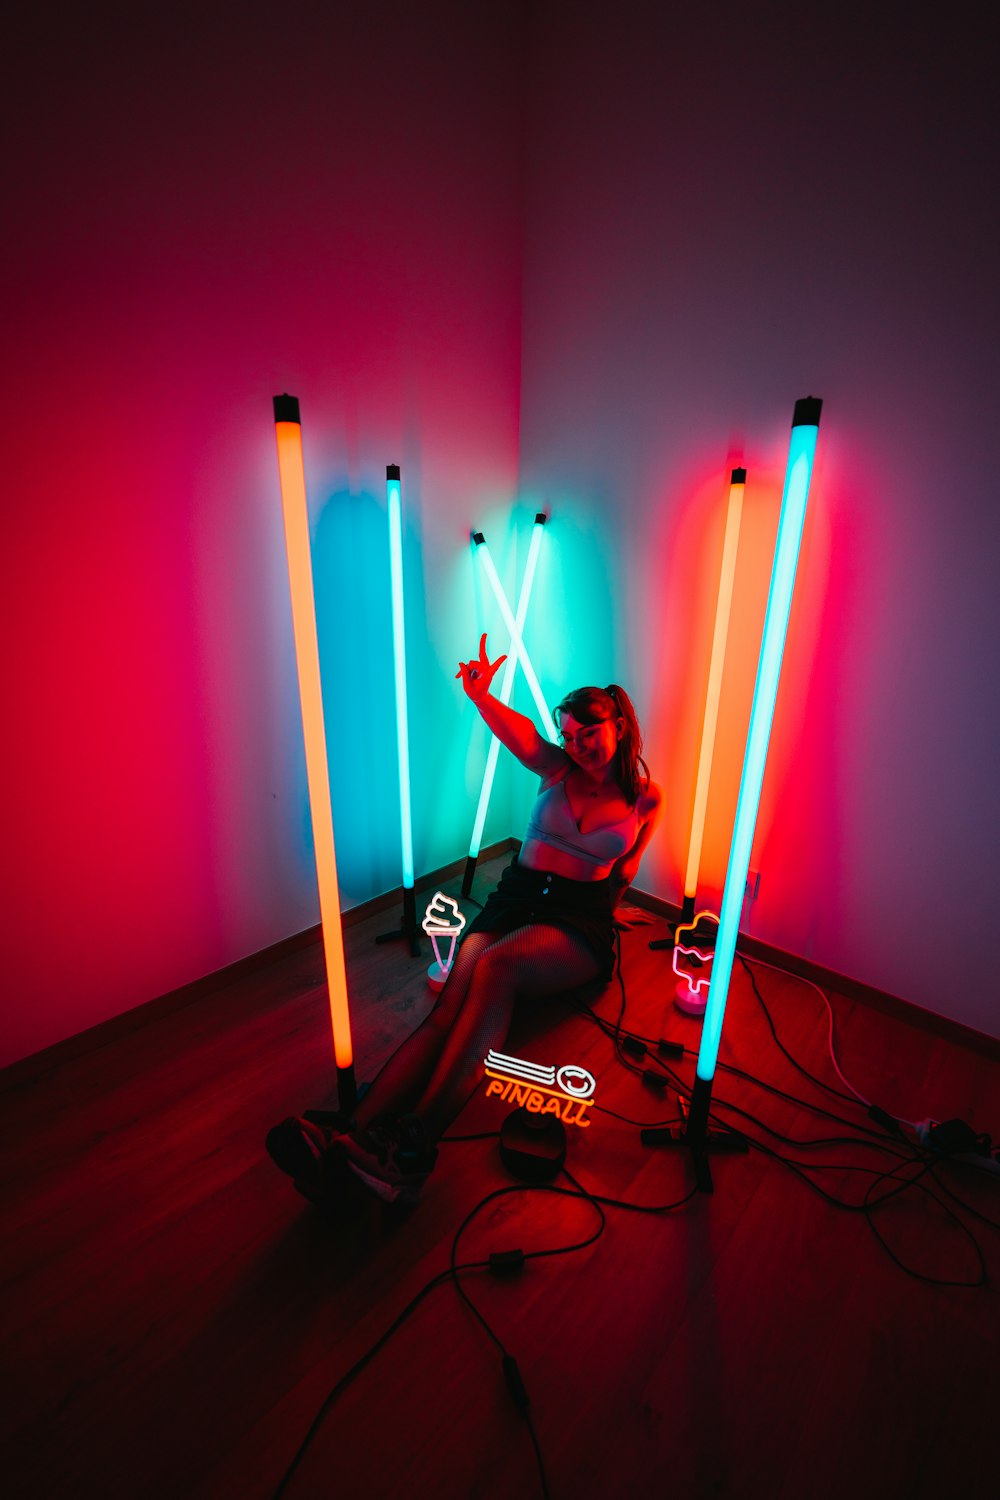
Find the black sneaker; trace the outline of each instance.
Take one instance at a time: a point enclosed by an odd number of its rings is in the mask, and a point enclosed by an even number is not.
[[[265,1141],[266,1150],[280,1170],[293,1179],[294,1186],[303,1196],[316,1203],[328,1201],[338,1178],[343,1176],[343,1159],[337,1147],[341,1137],[329,1128],[321,1126],[306,1118],[288,1117],[269,1131]]]
[[[430,1141],[419,1117],[408,1115],[398,1119],[382,1118],[375,1121],[367,1129],[340,1137],[339,1147],[349,1169],[379,1197],[388,1203],[415,1203],[437,1158],[437,1149]]]

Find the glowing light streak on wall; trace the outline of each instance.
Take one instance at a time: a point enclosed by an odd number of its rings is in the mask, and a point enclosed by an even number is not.
[[[699,755],[697,779],[684,888],[683,919],[691,918],[694,910],[718,718],[723,671],[731,610],[746,473],[744,468],[733,468],[731,478],[710,667]]]
[[[388,520],[389,524],[394,667],[400,802],[403,891],[412,890],[414,885],[414,870],[409,765],[405,651],[405,623],[403,589],[402,549],[401,487],[399,465],[389,465],[386,470]]]
[[[274,414],[300,698],[323,939],[335,1057],[339,1083],[339,1103],[342,1108],[354,1105],[353,1057],[323,706],[299,406],[298,399],[284,394],[274,398]]]
[[[475,537],[485,570],[510,638],[509,656],[519,661],[546,733],[552,743],[558,743],[558,733],[524,645],[521,631],[512,613],[487,545],[481,533],[476,533]]]
[[[734,827],[697,1068],[707,1118],[706,1086],[714,1075],[749,865],[807,504],[822,402],[812,397],[800,399],[795,406],[776,545]],[[692,1096],[692,1118],[696,1109]]]
[[[478,858],[499,755],[500,742],[495,734],[491,734],[486,765],[469,850],[470,860]],[[540,512],[535,518],[517,605],[515,621],[518,634],[522,639],[546,516]],[[498,697],[503,704],[510,704],[517,662],[517,655],[511,650],[504,666]],[[477,544],[477,552],[481,551],[483,544]],[[483,533],[475,533],[479,538]]]

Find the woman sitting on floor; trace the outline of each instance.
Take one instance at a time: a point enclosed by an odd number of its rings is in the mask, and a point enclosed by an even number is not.
[[[532,722],[491,695],[490,685],[505,656],[490,664],[483,635],[478,660],[461,663],[456,675],[492,733],[526,766],[543,778],[522,845],[481,912],[469,925],[440,996],[424,1021],[390,1058],[361,1099],[349,1131],[331,1135],[299,1121],[297,1137],[288,1135],[290,1120],[270,1134],[268,1148],[280,1166],[306,1184],[329,1170],[332,1155],[386,1201],[414,1201],[437,1157],[436,1143],[479,1083],[487,1051],[504,1047],[517,1002],[533,1002],[612,975],[614,966],[614,910],[634,876],[660,813],[661,797],[641,755],[641,735],[632,704],[622,687],[582,687],[568,694],[555,709],[561,745],[544,740]],[[284,1148],[273,1137],[285,1129]]]

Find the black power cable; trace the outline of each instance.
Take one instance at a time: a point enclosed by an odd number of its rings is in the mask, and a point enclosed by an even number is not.
[[[915,1143],[908,1140],[893,1116],[829,1085],[798,1062],[781,1041],[752,971],[740,955],[755,995],[764,1012],[775,1043],[794,1068],[817,1087],[852,1105],[862,1106],[883,1128],[879,1129],[841,1117],[811,1101],[802,1100],[730,1064],[720,1062],[718,1067],[768,1092],[846,1127],[853,1135],[824,1142],[805,1142],[786,1138],[746,1110],[713,1094],[712,1105],[738,1114],[767,1133],[794,1146],[811,1149],[822,1144],[849,1144],[875,1149],[896,1158],[896,1164],[887,1171],[845,1163],[798,1163],[740,1131],[753,1148],[791,1169],[833,1207],[861,1214],[894,1263],[908,1275],[932,1285],[976,1288],[986,1284],[987,1274],[981,1247],[967,1224],[920,1180],[942,1157],[937,1153],[926,1153]],[[970,1242],[977,1258],[979,1273],[975,1279],[930,1277],[908,1266],[896,1255],[874,1223],[874,1211],[884,1202],[914,1188],[926,1193]],[[862,1202],[855,1204],[829,1193],[807,1175],[810,1171],[829,1171],[868,1173],[873,1178]],[[629,1038],[646,1049],[651,1041],[624,1030],[625,986],[619,965],[622,1003],[614,1025],[588,1006],[577,1007],[612,1038],[616,1057],[632,1073],[643,1072],[622,1055]],[[871,1203],[871,1194],[880,1183],[895,1176],[908,1165],[919,1167],[918,1173]],[[681,1099],[690,1096],[690,1090],[658,1056],[649,1058],[674,1084]],[[726,1131],[734,1129],[712,1113],[713,1122]],[[945,1188],[949,1196],[963,1208],[971,1208]],[[997,1228],[986,1216],[971,1210],[983,1222]],[[933,1162],[923,1163],[925,1153],[933,1156]]]
[[[936,1170],[948,1156],[905,1139],[893,1117],[868,1106],[873,1118],[881,1120],[882,1131],[839,1116],[812,1101],[803,1100],[731,1064],[719,1063],[720,1069],[790,1103],[846,1127],[852,1135],[805,1141],[785,1136],[738,1105],[714,1095],[712,1121],[723,1130],[741,1134],[756,1151],[786,1167],[835,1209],[861,1214],[883,1249],[905,1274],[933,1286],[977,1288],[987,1284],[987,1268],[980,1244],[965,1222],[922,1181],[927,1176],[960,1208],[996,1230],[1000,1225],[967,1203],[938,1179]],[[527,1260],[572,1253],[596,1242],[607,1224],[602,1205],[642,1213],[666,1213],[682,1207],[698,1194],[696,1186],[677,1200],[659,1205],[638,1204],[595,1193],[563,1169],[573,1191],[550,1184],[518,1184],[495,1190],[484,1197],[465,1218],[453,1237],[449,1268],[427,1281],[381,1336],[328,1392],[272,1498],[282,1498],[304,1455],[333,1405],[433,1289],[450,1279],[458,1293],[500,1351],[504,1379],[514,1405],[526,1423],[536,1459],[543,1496],[548,1500],[549,1490],[541,1449],[531,1416],[530,1401],[516,1361],[471,1298],[460,1280],[464,1272],[487,1270],[498,1277],[519,1271]],[[460,1240],[477,1215],[493,1200],[519,1192],[541,1192],[585,1199],[597,1210],[600,1222],[593,1234],[571,1245],[526,1252],[519,1249],[493,1252],[487,1260],[459,1264],[457,1257]],[[928,1195],[972,1245],[980,1271],[976,1279],[931,1277],[908,1266],[894,1251],[875,1223],[875,1212],[885,1204],[914,1189]],[[653,1049],[668,1045],[629,1031],[623,1026],[628,1001],[621,965],[621,938],[616,930],[616,969],[622,999],[614,1024],[586,1005],[577,1006],[611,1039],[616,1059],[629,1071],[647,1082],[650,1069],[638,1066],[631,1058],[645,1057],[685,1099],[691,1090]],[[896,1159],[895,1165],[884,1171],[851,1163],[798,1162],[717,1118],[716,1107],[736,1114],[772,1137],[800,1150],[845,1145],[877,1150]],[[872,1178],[861,1202],[851,1202],[828,1192],[808,1174],[826,1171],[866,1174]],[[752,972],[739,954],[779,1050],[802,1075],[819,1088],[852,1105],[863,1103],[813,1075],[784,1046]],[[595,1104],[592,1108],[632,1126],[647,1125]],[[443,1139],[456,1142],[495,1138],[497,1131]],[[873,1198],[881,1184],[889,1182],[895,1185]],[[678,1121],[647,1122],[654,1128]],[[682,1056],[693,1057],[691,1050],[680,1048]],[[914,1175],[899,1178],[910,1167]]]
[[[548,1184],[518,1184],[495,1190],[481,1199],[463,1221],[453,1237],[449,1267],[426,1282],[386,1330],[336,1383],[323,1400],[295,1454],[273,1493],[272,1500],[281,1500],[308,1449],[335,1403],[402,1326],[432,1290],[450,1280],[460,1296],[501,1351],[504,1378],[514,1404],[526,1422],[535,1455],[544,1497],[548,1500],[549,1493],[541,1450],[530,1412],[530,1404],[516,1362],[467,1293],[460,1279],[463,1272],[488,1270],[495,1276],[506,1276],[521,1268],[526,1261],[571,1253],[586,1248],[603,1234],[606,1220],[599,1201],[576,1183],[573,1191]],[[490,1202],[509,1194],[543,1192],[582,1199],[594,1206],[600,1222],[594,1233],[573,1244],[529,1251],[513,1250],[494,1252],[485,1260],[459,1264],[456,1256],[460,1239],[479,1212]]]
[[[516,1361],[466,1291],[458,1275],[457,1252],[460,1239],[477,1215],[491,1202],[517,1192],[547,1192],[570,1197],[582,1197],[593,1204],[599,1217],[599,1224],[595,1232],[586,1238],[569,1246],[528,1252],[515,1251],[504,1252],[503,1270],[519,1269],[526,1260],[571,1253],[585,1248],[596,1241],[604,1231],[606,1219],[600,1204],[581,1188],[574,1192],[548,1184],[517,1184],[492,1191],[476,1205],[456,1231],[451,1247],[451,1268],[455,1289],[500,1351],[504,1376],[513,1403],[526,1424],[535,1454],[543,1497],[547,1500],[550,1494],[540,1445],[531,1415],[530,1400]]]
[[[815,1085],[840,1099],[853,1105],[859,1102],[853,1095],[839,1089],[814,1075],[792,1055],[781,1041],[769,1010],[764,1000],[750,965],[742,954],[737,953],[737,957],[749,979],[754,994],[762,1009],[773,1039],[777,1047],[794,1068]]]

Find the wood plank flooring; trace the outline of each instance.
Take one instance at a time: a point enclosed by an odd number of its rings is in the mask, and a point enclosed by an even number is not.
[[[511,1186],[493,1138],[447,1142],[418,1209],[390,1215],[359,1191],[341,1218],[326,1218],[300,1198],[263,1153],[265,1130],[284,1115],[335,1102],[321,951],[317,944],[92,1051],[0,1082],[3,1319],[2,1468],[5,1495],[265,1500],[272,1495],[326,1395],[431,1279],[447,1268],[456,1230],[485,1196]],[[804,1080],[777,1049],[744,970],[736,965],[720,1058],[792,1096],[782,1099],[730,1071],[717,1074],[712,1107],[765,1148],[713,1161],[714,1194],[696,1194],[687,1154],[642,1146],[637,1125],[599,1111],[590,1130],[570,1129],[568,1171],[592,1193],[665,1212],[605,1207],[605,1232],[583,1250],[531,1260],[509,1279],[470,1270],[462,1284],[521,1370],[553,1500],[668,1493],[725,1500],[883,1500],[995,1495],[1000,1178],[952,1163],[882,1207],[873,1221],[895,1256],[926,1277],[973,1281],[980,1273],[973,1235],[989,1269],[986,1287],[932,1286],[900,1270],[862,1213],[832,1207],[816,1189],[859,1203],[872,1177],[901,1164],[885,1143],[804,1107],[807,1100],[872,1130],[864,1111]],[[530,1435],[505,1389],[500,1350],[447,1280],[433,1289],[331,1408],[286,1490],[289,1500],[362,1495],[494,1500],[544,1493]],[[1000,1133],[1000,1065],[843,996],[833,995],[841,1069],[863,1095],[904,1119],[963,1117],[978,1129]],[[346,929],[358,1078],[370,1077],[430,1006],[425,965],[402,944],[374,945],[374,935],[396,924],[391,912]],[[657,1096],[616,1060],[610,1040],[585,1016],[559,1001],[517,1022],[509,1048],[541,1062],[578,1062],[596,1074],[598,1105],[636,1122],[676,1119],[676,1095]],[[526,1188],[492,1198],[460,1237],[458,1262],[480,1261],[497,1249],[550,1250],[588,1238],[599,1219],[590,1201]],[[668,954],[647,949],[665,922],[623,933],[626,1024],[652,1040],[665,1034],[695,1049],[700,1025],[675,1010]],[[783,1043],[808,1068],[839,1087],[828,1058],[826,1007],[802,981],[753,967]],[[456,1137],[498,1131],[506,1107],[477,1093],[452,1129]],[[482,868],[473,893],[482,899],[504,861]],[[621,997],[614,985],[595,1004],[613,1022]],[[820,1165],[803,1179],[769,1152]],[[803,1143],[848,1135],[845,1145],[789,1145],[783,1136]],[[688,1084],[692,1055],[676,1066]]]

